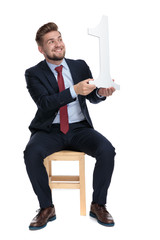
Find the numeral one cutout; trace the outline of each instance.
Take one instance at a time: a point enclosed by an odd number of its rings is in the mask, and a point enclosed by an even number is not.
[[[102,18],[98,26],[94,28],[89,28],[88,30],[88,34],[99,38],[99,47],[100,71],[99,76],[94,82],[94,83],[97,87],[101,87],[106,88],[113,87],[118,90],[120,89],[120,86],[114,82],[112,80],[110,74],[109,54],[109,47],[108,28],[108,17],[106,16],[102,16]]]

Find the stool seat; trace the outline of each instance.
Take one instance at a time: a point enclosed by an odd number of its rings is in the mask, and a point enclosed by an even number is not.
[[[85,187],[85,154],[84,152],[72,151],[68,150],[64,150],[62,151],[56,152],[48,156],[44,159],[44,163],[49,179],[49,185],[51,189],[80,189],[80,215],[86,215],[86,206]],[[52,175],[52,161],[79,161],[79,175],[56,175]]]

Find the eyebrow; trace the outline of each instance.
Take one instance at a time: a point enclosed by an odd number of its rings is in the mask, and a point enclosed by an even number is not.
[[[47,42],[53,40],[55,40],[55,38],[51,38],[47,40]],[[60,35],[59,34],[58,39],[63,37]]]

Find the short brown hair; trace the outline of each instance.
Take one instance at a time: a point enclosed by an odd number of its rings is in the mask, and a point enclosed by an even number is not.
[[[36,34],[36,38],[35,39],[38,45],[42,45],[43,43],[43,36],[47,33],[53,31],[58,31],[58,27],[55,23],[51,22],[50,22],[46,24],[45,24],[39,28]]]

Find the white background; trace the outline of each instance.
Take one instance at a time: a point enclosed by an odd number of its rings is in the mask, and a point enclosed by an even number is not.
[[[0,212],[1,228],[0,234],[5,239],[13,238],[26,240],[51,238],[55,239],[105,239],[114,240],[121,239],[125,240],[140,239],[159,239],[160,235],[159,230],[160,201],[159,188],[159,161],[160,157],[159,148],[160,129],[159,124],[160,119],[159,110],[160,98],[159,94],[160,68],[160,20],[158,0],[133,0],[101,0],[95,1],[91,0],[71,1],[61,0],[57,1],[51,0],[5,1],[0,2],[0,31],[1,77],[0,106],[1,115],[0,120],[1,153],[0,182],[1,186],[0,193],[1,208]],[[121,87],[120,91],[115,92],[114,95],[101,104],[95,105],[88,104],[95,128],[106,136],[116,148],[117,155],[115,160],[116,164],[108,199],[108,209],[114,217],[116,224],[114,228],[106,228],[100,225],[88,216],[92,192],[92,176],[95,160],[86,155],[86,175],[87,217],[79,217],[79,190],[53,190],[53,197],[57,215],[57,220],[51,223],[43,230],[34,232],[28,231],[28,226],[35,214],[35,210],[39,207],[37,199],[32,190],[25,168],[23,157],[23,151],[30,137],[28,127],[37,109],[27,91],[24,76],[24,70],[43,60],[43,56],[38,52],[36,44],[34,40],[37,29],[42,25],[50,21],[57,23],[62,34],[67,50],[66,57],[75,59],[79,58],[83,59],[88,63],[95,79],[99,72],[98,43],[96,38],[87,35],[87,28],[95,27],[99,22],[103,14],[109,17],[109,39],[111,75]],[[70,165],[71,170],[76,170],[76,166]]]

